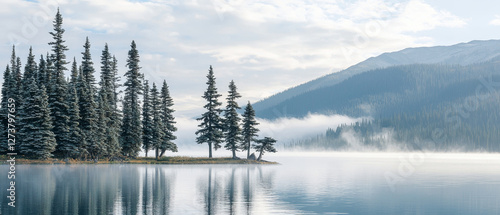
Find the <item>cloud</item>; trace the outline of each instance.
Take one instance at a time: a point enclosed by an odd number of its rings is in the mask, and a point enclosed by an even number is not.
[[[488,23],[491,24],[489,25],[500,26],[500,17],[499,15],[495,15],[495,18]]]
[[[293,140],[297,140],[325,133],[327,128],[335,128],[342,124],[351,124],[362,120],[364,118],[353,118],[341,115],[328,115],[310,114],[303,118],[281,118],[273,120],[258,119],[260,132],[259,134],[261,138],[265,136],[269,136],[274,138],[281,142],[287,142]]]
[[[444,10],[437,10],[425,2],[413,0],[402,2],[375,0],[343,1],[263,1],[224,0],[202,1],[153,0],[146,1],[116,0],[103,1],[99,0],[78,1],[54,0],[42,0],[35,2],[9,0],[4,3],[0,15],[1,20],[9,20],[0,24],[5,33],[0,36],[1,41],[19,42],[18,51],[24,63],[28,49],[31,44],[36,54],[44,54],[51,49],[47,44],[52,39],[48,33],[52,30],[51,22],[55,13],[55,8],[59,6],[64,17],[65,39],[70,50],[66,53],[68,58],[76,57],[77,61],[81,61],[82,46],[87,35],[92,45],[91,51],[96,70],[99,71],[99,59],[104,43],[108,42],[111,52],[117,56],[121,75],[126,71],[126,60],[131,40],[136,41],[141,59],[140,65],[147,78],[159,84],[166,78],[178,111],[188,118],[201,114],[202,94],[205,89],[206,73],[209,65],[213,64],[219,91],[225,94],[229,80],[234,80],[244,96],[241,101],[256,101],[288,88],[341,69],[383,52],[394,51],[408,47],[432,44],[432,38],[414,35],[414,33],[442,27],[453,28],[465,26],[464,20]],[[10,54],[10,43],[3,43],[0,56],[7,64]],[[14,34],[19,40],[10,40]]]

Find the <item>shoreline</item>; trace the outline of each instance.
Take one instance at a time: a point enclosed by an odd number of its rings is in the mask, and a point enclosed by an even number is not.
[[[230,157],[218,157],[214,158],[202,157],[176,156],[171,157],[164,157],[158,160],[152,157],[138,157],[133,159],[115,160],[100,160],[96,162],[91,160],[59,159],[51,159],[43,160],[20,158],[15,159],[16,164],[80,164],[163,164],[167,165],[174,164],[182,165],[199,164],[278,164],[280,163],[269,161],[261,160],[261,161],[242,159],[233,159]],[[2,156],[2,165],[8,165],[7,161],[9,158],[5,156]]]

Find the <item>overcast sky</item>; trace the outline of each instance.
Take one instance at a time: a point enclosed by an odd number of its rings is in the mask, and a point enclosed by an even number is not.
[[[38,55],[49,51],[50,32],[56,7],[60,7],[64,22],[66,44],[71,49],[66,53],[69,59],[75,57],[79,63],[86,35],[90,38],[92,56],[98,72],[101,52],[106,42],[119,61],[120,75],[125,72],[126,55],[131,41],[135,40],[139,49],[142,71],[148,79],[159,84],[166,79],[170,86],[172,95],[176,104],[177,116],[194,117],[201,114],[203,102],[201,96],[206,87],[206,76],[209,65],[213,65],[219,91],[225,94],[230,80],[234,79],[243,97],[239,103],[254,102],[291,87],[330,73],[338,71],[372,56],[409,47],[440,45],[447,45],[479,39],[497,39],[500,35],[500,2],[492,1],[455,1],[451,0],[437,1],[412,0],[408,1],[383,1],[379,0],[339,1],[328,0],[308,1],[285,0],[279,1],[208,0],[204,1],[186,0],[87,0],[83,1],[55,0],[3,0],[0,10],[2,32],[0,57],[6,65],[9,61],[10,48],[13,43],[17,43],[17,50],[24,64],[30,44]]]

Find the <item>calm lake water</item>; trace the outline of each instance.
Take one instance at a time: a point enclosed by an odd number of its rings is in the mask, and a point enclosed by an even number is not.
[[[16,179],[16,209],[7,206],[8,165],[0,165],[0,172],[5,175],[0,178],[2,190],[0,214],[192,214],[455,214],[500,214],[500,154],[438,154],[394,153],[310,153],[305,155],[293,154],[283,154],[279,156],[265,155],[265,159],[279,161],[280,165],[77,165],[17,165]]]

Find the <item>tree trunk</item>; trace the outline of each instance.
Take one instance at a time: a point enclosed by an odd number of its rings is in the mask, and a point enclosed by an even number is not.
[[[145,157],[148,157],[148,150],[145,150]]]
[[[258,161],[260,161],[262,157],[263,151],[263,150],[262,148],[259,154],[259,156],[257,160]]]
[[[209,150],[209,158],[212,158],[212,143],[210,142],[208,142]]]
[[[158,148],[155,149],[155,155],[157,161],[159,159],[158,152]]]
[[[250,155],[250,141],[248,141],[247,144],[248,144],[247,149],[247,159],[249,159]]]
[[[232,157],[233,155],[232,159],[236,159],[236,156],[235,149],[232,149]]]
[[[159,157],[162,157],[166,151],[165,149],[162,149],[160,153]]]

